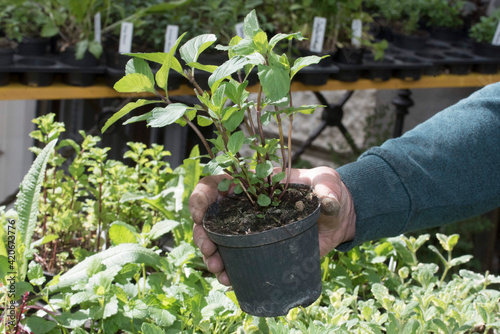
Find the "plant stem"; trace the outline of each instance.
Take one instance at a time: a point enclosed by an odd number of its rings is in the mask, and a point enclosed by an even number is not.
[[[101,232],[102,216],[102,181],[100,181],[99,184],[99,211],[97,237],[97,253],[100,249],[100,236]],[[103,168],[102,163],[100,167],[101,169],[101,178],[103,178]]]
[[[215,158],[215,157],[209,146],[207,141],[203,135],[197,127],[190,121],[188,117],[184,115],[185,116],[183,116],[188,125],[190,126],[197,135],[199,137],[208,153],[212,159]]]
[[[281,116],[278,114],[279,110],[277,106],[275,106],[275,111],[277,112],[276,117],[276,118],[278,125],[279,135],[280,145],[282,157],[282,171],[286,171],[286,159],[285,146],[283,132]]]

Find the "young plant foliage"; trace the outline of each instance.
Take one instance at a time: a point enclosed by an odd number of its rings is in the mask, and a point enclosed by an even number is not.
[[[154,94],[162,99],[161,104],[143,115],[132,118],[128,122],[146,120],[148,126],[161,127],[176,123],[190,126],[200,138],[210,159],[203,171],[213,175],[227,172],[232,177],[221,182],[218,190],[227,191],[234,183],[236,193],[244,193],[251,203],[265,207],[278,204],[289,182],[287,170],[290,166],[291,140],[286,144],[281,120],[288,117],[291,128],[295,113],[312,113],[318,106],[293,106],[291,95],[291,81],[298,71],[307,66],[318,63],[322,58],[317,56],[304,57],[291,62],[286,54],[277,53],[275,47],[281,42],[304,39],[300,33],[278,34],[269,41],[267,35],[259,26],[256,11],[251,11],[244,20],[244,37],[233,36],[228,46],[217,45],[216,49],[227,52],[227,60],[219,66],[200,63],[200,55],[216,42],[216,35],[206,34],[195,37],[179,47],[183,34],[168,54],[157,53],[147,54],[129,54],[134,58],[127,63],[126,75],[115,84],[115,89],[124,92],[153,92],[155,84],[166,91],[168,79],[168,72],[171,68],[185,76],[193,87],[200,104],[194,107],[169,101],[167,91],[163,94],[155,90]],[[130,103],[110,118],[103,128],[103,132],[121,117],[146,102]],[[259,81],[257,101],[250,100],[247,88],[249,75],[256,75]],[[266,138],[264,128],[274,117],[279,127],[279,138]],[[215,130],[213,139],[205,138],[193,123],[194,119],[201,127],[212,126]],[[211,90],[203,90],[197,81],[199,72],[211,73],[206,86]],[[152,71],[146,67],[147,61],[163,64],[153,80]],[[177,47],[181,58],[187,68],[183,69],[175,55]],[[274,166],[282,168],[278,175],[272,178]],[[249,157],[241,152],[254,151]]]

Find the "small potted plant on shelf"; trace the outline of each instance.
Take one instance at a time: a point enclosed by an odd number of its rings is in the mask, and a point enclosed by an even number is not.
[[[104,50],[107,68],[107,83],[112,87],[124,74],[124,69],[126,64],[130,57],[119,53],[120,27],[123,22],[131,22],[134,24],[133,33],[134,34],[131,47],[134,52],[152,52],[164,49],[166,29],[167,25],[172,24],[179,25],[179,30],[184,29],[191,29],[191,33],[195,30],[193,22],[190,20],[188,4],[191,0],[185,0],[167,3],[159,3],[155,0],[134,0],[122,5],[114,4],[112,10],[109,15],[110,19],[108,21],[113,22],[102,29]],[[176,89],[180,84],[180,77],[179,80],[170,80],[170,89]],[[174,77],[178,74],[171,73]]]
[[[60,38],[57,49],[61,54],[60,62],[70,66],[64,74],[63,81],[68,84],[79,86],[86,86],[93,85],[96,73],[100,73],[103,70],[97,68],[102,52],[102,46],[99,40],[96,39],[94,33],[94,18],[97,13],[103,12],[102,17],[106,18],[106,13],[111,7],[111,0],[93,1],[82,1],[54,0],[46,2],[44,1],[40,2],[47,16],[50,17],[50,29],[56,30]]]
[[[500,20],[500,9],[498,9],[489,16],[482,16],[479,21],[470,28],[469,32],[469,36],[473,39],[474,43],[473,48],[474,52],[478,55],[488,57],[499,58],[500,46],[492,44],[496,29]]]
[[[298,58],[291,64],[286,54],[278,54],[273,50],[279,41],[303,38],[300,33],[278,34],[269,40],[266,33],[259,27],[256,12],[252,11],[244,20],[244,38],[237,36],[231,39],[228,46],[219,45],[215,48],[228,53],[228,60],[219,66],[199,63],[199,55],[217,40],[213,34],[204,34],[191,39],[178,49],[187,68],[183,69],[175,55],[183,34],[169,53],[147,53],[131,54],[134,58],[127,64],[126,75],[114,85],[118,92],[149,92],[158,97],[155,101],[142,99],[128,104],[109,119],[103,128],[103,132],[116,121],[137,107],[149,104],[157,105],[149,113],[128,119],[127,123],[144,120],[152,127],[161,127],[174,123],[190,126],[199,136],[210,160],[203,169],[205,173],[213,175],[223,173],[229,174],[218,186],[220,191],[232,190],[233,194],[210,208],[204,219],[204,227],[211,238],[217,244],[240,305],[245,312],[260,316],[283,316],[292,307],[311,304],[321,293],[321,276],[317,226],[316,222],[319,216],[319,202],[308,186],[290,184],[291,127],[295,113],[312,113],[317,105],[293,106],[290,82],[300,69],[320,61],[322,57],[312,56]],[[164,95],[155,90],[155,84],[165,90],[170,67],[182,75],[193,85],[199,104],[194,106],[170,102],[167,89]],[[257,67],[260,84],[256,100],[250,99],[246,79],[253,67]],[[202,90],[195,76],[195,69],[211,73],[207,83],[211,91]],[[265,138],[264,128],[274,118],[280,130],[278,138]],[[195,118],[200,126],[214,126],[215,139],[205,139],[194,123]],[[145,60],[161,63],[163,67],[154,75]],[[283,118],[289,118],[288,140],[286,144],[282,123]],[[242,153],[242,148],[251,149],[252,155]],[[229,218],[226,214],[243,213]],[[239,130],[242,125],[246,132]]]
[[[426,0],[369,0],[367,5],[377,18],[380,25],[390,31],[388,40],[393,41],[396,46],[406,49],[417,50],[423,49],[428,38],[428,33],[419,29],[419,23],[426,10],[427,6]]]
[[[14,61],[14,46],[13,42],[8,39],[3,31],[3,29],[0,24],[0,67],[9,67]],[[8,85],[10,80],[9,72],[2,70],[0,70],[0,86]],[[4,11],[0,11],[0,22],[2,22],[6,15]]]
[[[44,56],[49,45],[49,37],[57,35],[57,29],[54,29],[49,18],[44,12],[42,7],[38,2],[30,1],[20,1],[14,5],[9,1],[2,0],[0,4],[3,9],[3,17],[0,24],[4,32],[9,39],[17,43],[17,51],[20,55],[31,56]]]
[[[375,41],[373,36],[369,32],[369,26],[373,21],[372,15],[362,10],[362,1],[358,0],[357,1],[343,2],[339,4],[338,9],[334,17],[336,24],[335,37],[334,39],[336,48],[332,58],[337,63],[348,65],[359,65],[363,63],[364,54],[371,53],[371,61],[381,61],[384,56],[384,52],[388,45],[387,40]],[[339,80],[344,81],[356,81],[361,74],[361,69],[356,66],[344,66],[334,77]]]
[[[474,71],[485,74],[493,74],[498,72],[500,55],[500,45],[498,45],[499,41],[493,44],[496,30],[500,19],[500,9],[498,9],[489,16],[482,16],[479,21],[470,28],[469,35],[473,41],[472,49],[474,54],[485,58],[479,63],[475,65]]]
[[[457,0],[430,0],[427,6],[425,13],[427,20],[427,24],[431,29],[431,36],[436,39],[448,41],[458,41],[462,36],[462,25],[463,27],[462,11],[464,7],[465,1]]]

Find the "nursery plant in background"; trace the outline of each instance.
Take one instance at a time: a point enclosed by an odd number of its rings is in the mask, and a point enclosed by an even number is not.
[[[401,0],[403,1],[393,0],[388,1],[380,0],[370,0],[366,2],[366,6],[375,17],[377,21],[380,25],[379,29],[383,30],[382,37],[394,42],[397,46],[408,49],[420,50],[424,48],[425,42],[428,37],[427,33],[419,30],[419,22],[426,12],[427,6],[427,1],[423,0]]]
[[[456,0],[432,0],[427,4],[427,8],[425,11],[426,17],[428,20],[427,25],[431,27],[431,33],[433,38],[451,41],[456,41],[461,37],[462,33],[461,29],[463,25],[462,12],[466,1]]]
[[[369,32],[369,26],[373,21],[372,15],[362,10],[362,0],[355,1],[343,1],[339,2],[337,14],[335,16],[336,27],[335,34],[335,39],[336,51],[332,58],[342,63],[354,64],[358,64],[362,62],[363,54],[368,50],[373,52],[374,59],[378,60],[382,59],[384,55],[384,50],[389,46],[386,40],[375,42],[373,37]],[[358,22],[358,27],[353,29],[354,21]]]
[[[471,27],[469,31],[469,35],[474,41],[473,49],[476,54],[487,57],[495,58],[499,57],[500,46],[491,44],[493,40],[498,23],[500,19],[500,9],[496,9],[490,16],[482,16],[479,21]]]
[[[256,12],[252,11],[244,20],[245,37],[233,37],[228,46],[216,46],[218,50],[227,51],[229,59],[219,67],[198,63],[199,55],[216,41],[216,37],[212,34],[196,36],[179,48],[180,56],[188,68],[184,70],[175,56],[181,37],[169,53],[131,54],[134,58],[127,64],[126,75],[114,85],[118,92],[151,92],[157,96],[158,100],[140,100],[128,104],[108,120],[102,131],[138,106],[160,103],[164,106],[156,107],[146,114],[132,118],[127,122],[146,120],[149,126],[158,127],[166,126],[175,122],[190,126],[200,137],[210,159],[203,172],[215,175],[226,172],[229,176],[218,185],[219,190],[226,191],[233,187],[235,195],[228,197],[224,203],[216,203],[205,218],[204,228],[218,245],[241,307],[248,313],[264,316],[284,315],[292,307],[311,303],[320,295],[321,287],[316,220],[319,216],[319,203],[309,189],[290,185],[291,129],[294,113],[312,113],[317,106],[293,106],[289,83],[299,70],[308,65],[318,63],[322,58],[315,56],[299,58],[291,65],[286,55],[278,55],[272,50],[280,40],[303,38],[300,33],[278,34],[268,41],[266,33],[259,28]],[[170,67],[192,82],[200,104],[195,106],[171,102],[166,88]],[[260,83],[256,101],[249,100],[246,77],[256,65]],[[292,246],[284,242],[277,244],[284,248],[274,249],[264,238],[275,234],[281,239],[287,239],[299,250],[293,254],[287,250]],[[211,92],[202,90],[195,77],[196,69],[211,73],[208,82]],[[265,138],[263,129],[274,117],[279,127],[279,138]],[[224,207],[226,212],[247,211],[246,218],[238,217],[227,218],[225,222],[217,221],[215,216],[223,214]],[[215,139],[206,139],[192,121],[196,118],[199,126],[214,126]],[[290,123],[287,146],[281,120],[288,116]],[[163,64],[155,76],[145,60]],[[299,216],[285,218],[285,202]],[[239,152],[244,145],[253,150],[255,155],[248,157]],[[299,264],[288,267],[270,269],[278,262]],[[155,84],[166,91],[164,95],[155,90]],[[279,172],[273,176],[274,162],[279,166]],[[304,263],[308,263],[307,273],[300,267]],[[261,261],[274,256],[271,264]],[[295,287],[292,292],[286,290],[286,285]],[[295,238],[288,239],[291,230]],[[305,281],[299,280],[302,275],[307,277]],[[238,128],[244,126],[247,134]],[[280,226],[290,223],[286,229]],[[230,253],[233,247],[237,254]],[[234,209],[241,204],[242,209]]]
[[[18,43],[18,52],[23,55],[35,56],[38,55],[44,55],[49,43],[48,37],[51,37],[57,34],[57,30],[52,27],[50,19],[43,10],[43,5],[48,3],[48,1],[33,1],[27,0],[14,2],[10,0],[1,0],[0,7],[3,8],[3,17],[0,23],[1,28],[9,39]]]
[[[153,144],[150,148],[141,143],[128,143],[130,149],[123,156],[124,160],[129,160],[129,164],[107,158],[108,148],[97,147],[101,138],[85,134],[81,131],[82,140],[78,143],[70,139],[61,140],[48,161],[48,166],[44,173],[40,205],[39,224],[35,229],[36,235],[45,237],[46,242],[37,258],[45,272],[54,274],[69,268],[86,257],[117,243],[112,241],[114,235],[125,235],[128,229],[146,234],[153,229],[155,238],[147,237],[141,238],[143,247],[155,245],[165,250],[164,242],[159,239],[162,226],[171,226],[174,220],[176,225],[181,227],[173,232],[174,240],[179,243],[184,240],[189,241],[192,235],[183,231],[191,231],[190,215],[185,204],[189,195],[198,180],[201,171],[197,159],[190,159],[173,171],[163,158],[170,153],[163,150],[163,146]],[[54,114],[49,114],[33,120],[38,128],[30,134],[42,147],[61,136],[65,129],[63,124],[54,121]],[[33,151],[38,155],[41,149],[34,147]],[[194,148],[193,155],[200,155]]]

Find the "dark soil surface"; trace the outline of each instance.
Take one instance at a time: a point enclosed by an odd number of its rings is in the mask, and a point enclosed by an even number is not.
[[[286,191],[279,206],[275,207],[271,206],[264,208],[258,206],[254,207],[245,196],[239,195],[231,195],[212,205],[205,215],[204,219],[206,228],[211,231],[216,233],[228,235],[243,235],[260,232],[283,226],[302,219],[313,213],[318,206],[319,200],[308,186],[293,184]]]

